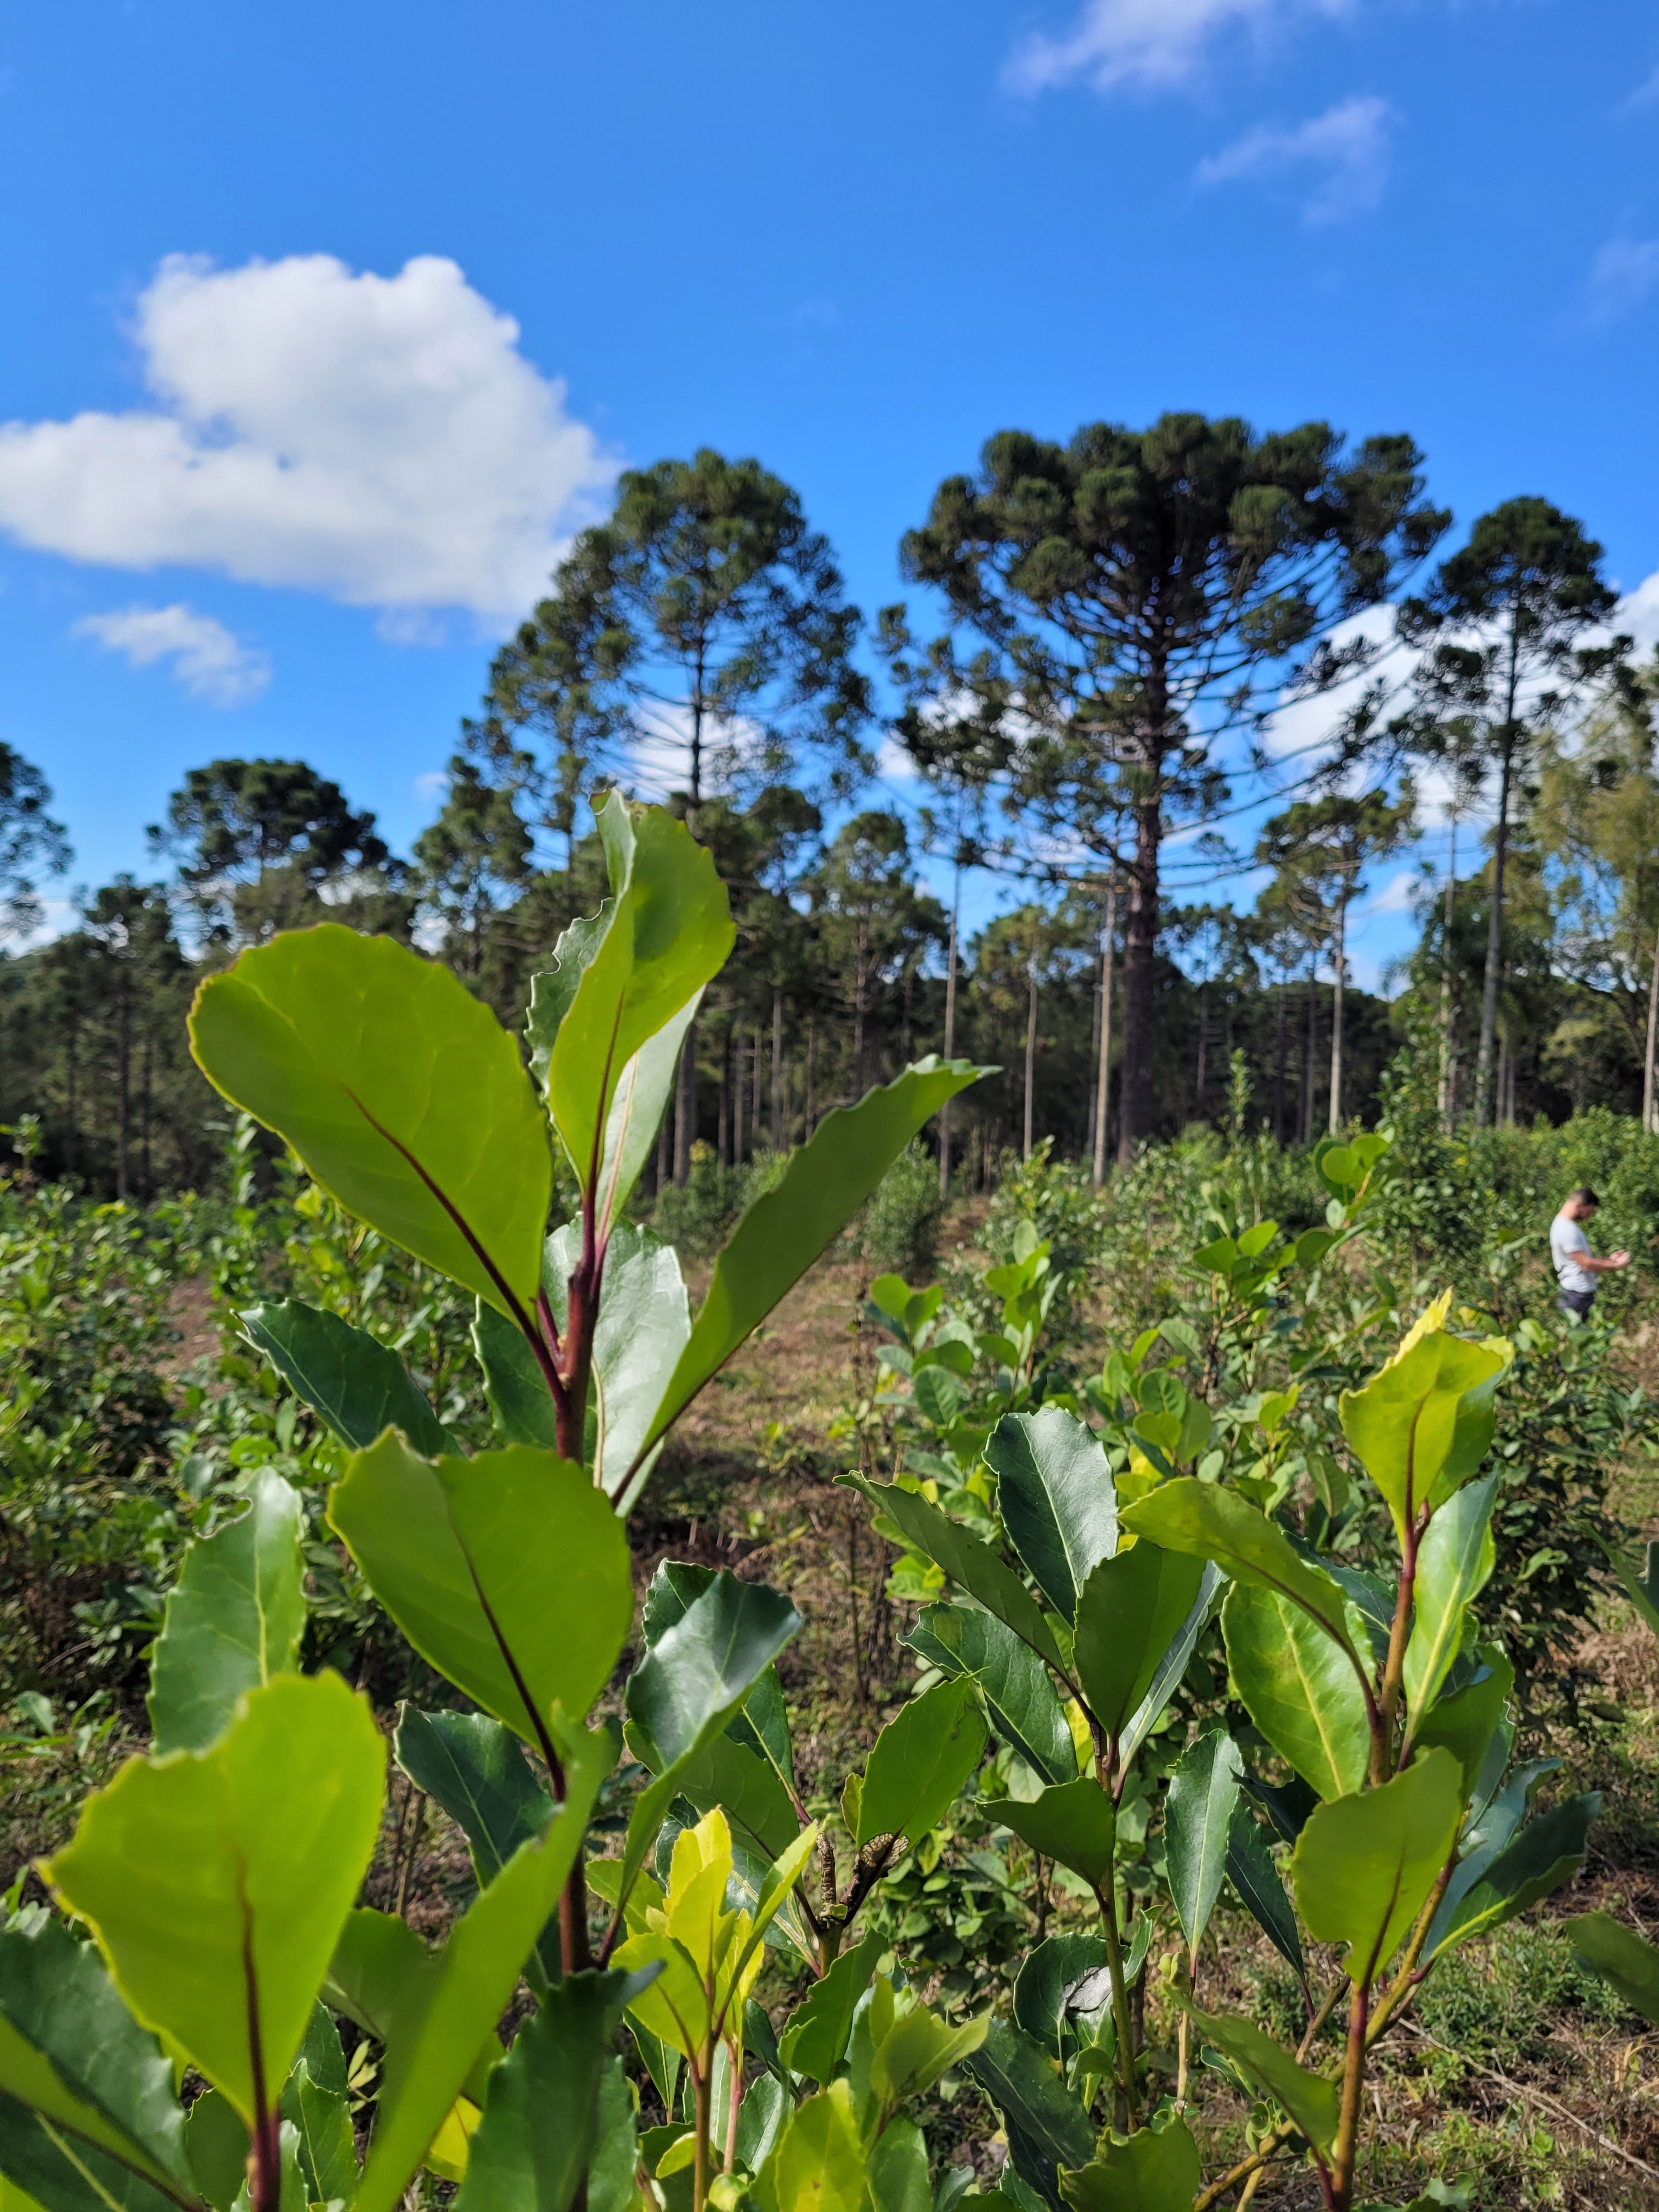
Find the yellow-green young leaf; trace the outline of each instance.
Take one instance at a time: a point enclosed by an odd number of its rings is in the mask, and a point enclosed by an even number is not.
[[[1492,1442],[1495,1387],[1509,1364],[1509,1347],[1499,1340],[1477,1344],[1448,1334],[1443,1328],[1450,1297],[1447,1292],[1425,1312],[1389,1362],[1359,1390],[1342,1394],[1340,1412],[1344,1433],[1390,1508],[1397,1531],[1402,1534],[1426,1505],[1437,1504],[1474,1474]]]
[[[1336,2137],[1340,2115],[1340,2087],[1334,2081],[1309,2070],[1246,2019],[1206,2014],[1176,1990],[1176,1999],[1188,2014],[1203,2040],[1224,2054],[1250,2081],[1277,2102],[1301,2131],[1321,2152],[1328,2154]]]
[[[1310,1814],[1298,1838],[1291,1861],[1291,1881],[1302,1923],[1317,1940],[1348,1946],[1344,1967],[1355,1983],[1368,1981],[1382,1972],[1417,1919],[1455,1844],[1463,1808],[1461,1769],[1449,1752],[1435,1747],[1379,1788],[1321,1805]]]
[[[1282,1529],[1237,1492],[1188,1476],[1168,1481],[1123,1512],[1124,1528],[1168,1549],[1210,1559],[1235,1581],[1279,1592],[1318,1622],[1344,1650],[1352,1650],[1344,1619],[1344,1595],[1333,1579],[1299,1557]]]
[[[607,927],[586,961],[554,1036],[548,1061],[548,1108],[585,1191],[600,1185],[606,1124],[626,1068],[642,1046],[676,1018],[725,963],[735,938],[727,898],[709,853],[697,845],[686,825],[660,808],[632,807],[615,792],[598,811],[611,884]]]
[[[1076,1677],[1093,1716],[1109,1739],[1116,1739],[1148,1692],[1155,1674],[1196,1602],[1205,1571],[1202,1559],[1142,1541],[1095,1566],[1084,1581],[1078,1601],[1073,1648]]]
[[[621,1524],[581,1469],[547,1452],[520,1445],[467,1459],[422,1460],[395,1431],[354,1458],[330,1495],[329,1517],[376,1595],[417,1650],[440,1672],[533,1746],[556,1706],[572,1722],[580,1721],[609,1677],[632,1624],[633,1593],[628,1546]]]
[[[843,2081],[801,2104],[792,2117],[772,2162],[769,2178],[775,2203],[794,2212],[860,2212],[865,2198],[866,2161],[849,2085]]]
[[[1659,2025],[1659,1949],[1605,1912],[1598,1911],[1568,1920],[1564,1926],[1573,1948],[1583,1963],[1602,1978],[1630,2007],[1650,2021]]]
[[[915,1133],[945,1103],[985,1072],[966,1061],[942,1062],[929,1055],[851,1108],[827,1114],[807,1144],[791,1154],[778,1182],[751,1202],[716,1261],[708,1291],[645,1441],[634,1456],[636,1468],[692,1399],[852,1218]]]
[[[562,1735],[558,1743],[567,1784],[567,1799],[543,1836],[523,1844],[496,1879],[480,1893],[434,1957],[434,1968],[388,2045],[371,2151],[352,2212],[392,2212],[447,2120],[513,1996],[538,1934],[554,1911],[583,1841],[595,1796],[615,1758],[607,1733],[577,1730]]]
[[[1060,2187],[1064,2203],[1077,2212],[1188,2212],[1202,2182],[1202,2169],[1198,2147],[1184,2119],[1172,2114],[1158,2127],[1147,2127],[1127,2137],[1108,2133],[1090,2165],[1061,2174]]]
[[[860,1847],[883,1834],[902,1833],[912,1844],[939,1822],[977,1766],[988,1738],[975,1686],[968,1677],[938,1683],[907,1705],[880,1732],[866,1767],[854,1840]]]
[[[1304,1612],[1275,1591],[1236,1583],[1223,1607],[1222,1621],[1233,1689],[1266,1739],[1322,1799],[1334,1799],[1363,1788],[1369,1767],[1372,1740],[1364,1690],[1347,1656]]]
[[[200,988],[190,1020],[192,1052],[221,1093],[286,1139],[319,1182],[360,1219],[503,1310],[533,1308],[553,1173],[547,1131],[514,1042],[451,971],[390,940],[326,923],[251,949]]]
[[[954,2027],[919,2003],[900,2014],[872,2052],[869,2071],[870,2086],[884,2109],[891,2110],[932,2087],[947,2071],[980,2048],[987,2034],[990,2015],[986,2013]]]
[[[1043,1856],[1055,1858],[1097,1888],[1111,1874],[1115,1851],[1115,1822],[1113,1802],[1092,1776],[1082,1776],[1073,1782],[1044,1790],[1034,1800],[999,1799],[981,1802],[981,1808]]]
[[[612,1954],[613,1966],[638,1976],[654,1966],[658,1971],[651,1983],[639,1986],[629,2001],[628,2009],[653,2036],[689,2059],[699,2057],[711,2027],[708,1993],[697,1966],[684,1943],[668,1935],[642,1934],[629,1937]]]
[[[1414,1716],[1426,1712],[1433,1705],[1461,1648],[1468,1606],[1489,1578],[1496,1559],[1490,1523],[1499,1478],[1495,1473],[1462,1489],[1437,1511],[1419,1549],[1414,1589],[1414,1619],[1404,1662],[1404,1681],[1409,1709]]]
[[[306,1616],[301,1537],[304,1516],[300,1494],[273,1471],[265,1468],[254,1478],[246,1510],[210,1536],[192,1542],[166,1606],[162,1630],[153,1651],[149,1707],[155,1753],[205,1750],[228,1727],[243,1692],[295,1668]]]
[[[248,1694],[242,1714],[209,1753],[131,1761],[85,1805],[73,1841],[47,1864],[47,1877],[64,1905],[89,1921],[122,1995],[141,2021],[169,2040],[252,2124],[259,2081],[270,2109],[300,2048],[336,1943],[374,1846],[384,1790],[386,1748],[368,1705],[334,1674],[279,1677]]]

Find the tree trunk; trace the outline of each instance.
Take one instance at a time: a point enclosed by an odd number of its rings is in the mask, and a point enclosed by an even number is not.
[[[1453,939],[1456,865],[1456,814],[1450,817],[1450,850],[1443,924],[1443,949],[1439,1018],[1441,1047],[1437,1104],[1442,1127],[1449,1132],[1453,1125],[1453,1067],[1452,1048],[1453,1015]]]
[[[1328,1126],[1328,1133],[1334,1137],[1340,1133],[1342,1117],[1344,977],[1346,905],[1352,878],[1345,876],[1338,898],[1334,947],[1334,973],[1330,1068],[1330,1092]]]
[[[866,974],[867,927],[866,919],[861,915],[859,921],[854,984],[854,1018],[851,1095],[851,1103],[855,1103],[863,1095],[863,1084],[867,979]]]
[[[1492,884],[1477,1075],[1475,1118],[1478,1126],[1490,1126],[1493,1117],[1492,1082],[1496,1042],[1498,1000],[1502,958],[1504,882],[1514,744],[1513,734],[1506,734],[1501,759],[1499,803],[1494,834]]]
[[[762,1036],[758,1023],[756,1023],[751,1032],[752,1062],[751,1068],[752,1097],[750,1121],[750,1150],[757,1152],[761,1141],[763,1097],[763,1055]]]
[[[1283,1115],[1287,1053],[1287,977],[1282,971],[1278,984],[1275,1023],[1275,1064],[1273,1118],[1273,1134],[1275,1146],[1283,1147]]]
[[[747,1091],[744,1072],[744,1031],[741,1023],[736,1024],[734,1052],[733,1091],[733,1165],[741,1165],[745,1157],[745,1121]]]
[[[1210,980],[1206,975],[1200,983],[1198,1022],[1194,1097],[1194,1120],[1202,1120],[1207,1086],[1207,1046]]]
[[[948,945],[943,1057],[948,1060],[954,1057],[958,926],[962,871],[959,861],[955,872]],[[939,1187],[941,1198],[948,1198],[951,1170],[951,1100],[947,1098],[939,1113]]]
[[[1311,1141],[1315,1111],[1315,1081],[1317,1051],[1317,989],[1316,980],[1317,952],[1311,956],[1306,989],[1306,1022],[1303,1060],[1303,1091],[1299,1124],[1299,1139],[1304,1146]]]
[[[809,1015],[806,1063],[804,1141],[810,1141],[816,1127],[815,1063],[816,1043],[816,1017]]]
[[[144,1199],[147,1203],[154,1201],[155,1193],[151,1146],[153,1118],[153,1039],[147,1030],[143,1042],[143,1109],[141,1127],[142,1170]]]
[[[1023,1159],[1028,1163],[1031,1156],[1033,1142],[1033,1110],[1037,1006],[1037,985],[1036,963],[1028,962],[1028,1011],[1025,1042],[1023,1138]]]
[[[728,1018],[722,1033],[720,1087],[719,1098],[717,1131],[717,1155],[720,1166],[724,1170],[732,1167],[732,1023]]]
[[[676,1098],[673,1178],[677,1185],[684,1185],[690,1174],[691,1146],[696,1136],[696,1066],[698,1024],[695,1018],[688,1027],[683,1045]]]
[[[1656,1042],[1659,1036],[1659,934],[1656,934],[1655,950],[1651,969],[1645,1039],[1643,1124],[1645,1130],[1651,1131],[1655,1128]]]
[[[1126,1165],[1132,1162],[1136,1144],[1152,1134],[1157,1112],[1152,1048],[1156,1014],[1155,967],[1158,914],[1158,878],[1162,797],[1156,796],[1136,808],[1135,855],[1129,871],[1129,908],[1126,935],[1124,975],[1124,1042],[1120,1095],[1119,1162]],[[1162,757],[1148,746],[1155,775]]]
[[[781,994],[775,989],[773,1002],[770,1077],[771,1080],[771,1143],[774,1153],[781,1153],[783,1148],[783,1059]]]

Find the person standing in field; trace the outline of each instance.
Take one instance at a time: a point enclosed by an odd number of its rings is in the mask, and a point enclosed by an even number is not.
[[[1622,1249],[1604,1258],[1591,1255],[1584,1224],[1593,1218],[1601,1203],[1594,1189],[1583,1186],[1571,1194],[1552,1222],[1550,1237],[1552,1259],[1558,1279],[1558,1307],[1563,1314],[1583,1322],[1589,1318],[1600,1274],[1622,1269],[1629,1264],[1629,1253]]]

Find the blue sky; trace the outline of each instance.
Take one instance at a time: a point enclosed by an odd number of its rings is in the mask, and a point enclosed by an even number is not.
[[[501,635],[527,605],[562,537],[601,507],[614,469],[705,444],[755,454],[797,485],[867,610],[896,596],[896,540],[993,430],[1015,425],[1062,437],[1085,419],[1145,420],[1171,406],[1413,434],[1460,522],[1516,492],[1540,492],[1585,518],[1645,635],[1659,634],[1654,367],[1659,350],[1659,16],[1632,0],[848,0],[836,10],[616,0],[609,8],[368,0],[66,0],[56,8],[9,3],[0,16],[0,729],[51,777],[84,884],[144,863],[143,832],[184,769],[221,753],[301,755],[334,775],[406,847]],[[1358,938],[1362,981],[1403,940],[1403,885],[1387,880]]]

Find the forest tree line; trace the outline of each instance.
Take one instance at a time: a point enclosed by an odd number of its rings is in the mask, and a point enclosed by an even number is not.
[[[901,574],[921,596],[865,621],[794,491],[757,463],[704,453],[623,476],[613,514],[578,536],[533,614],[493,657],[479,713],[463,724],[436,816],[403,858],[329,776],[302,759],[219,758],[188,773],[148,836],[152,866],[79,896],[76,927],[24,951],[47,885],[72,860],[40,768],[0,747],[0,1115],[36,1171],[139,1200],[211,1180],[224,1143],[223,1112],[188,1060],[183,1017],[200,975],[277,930],[331,918],[418,945],[514,1021],[566,923],[596,911],[605,888],[591,803],[616,786],[671,804],[711,851],[732,892],[738,950],[691,1030],[654,1177],[684,1182],[699,1143],[725,1166],[800,1140],[824,1114],[927,1050],[967,1054],[1002,1071],[966,1095],[940,1139],[941,1173],[982,1185],[1002,1153],[1043,1142],[1104,1168],[1146,1139],[1240,1111],[1288,1143],[1370,1108],[1382,1070],[1407,1034],[1436,1075],[1446,1121],[1560,1117],[1595,1100],[1653,1118],[1659,994],[1659,795],[1651,724],[1659,676],[1620,635],[1601,550],[1578,520],[1529,495],[1480,516],[1455,550],[1409,439],[1341,440],[1322,423],[1260,436],[1239,422],[1176,415],[1141,432],[1093,424],[1064,445],[1003,433],[902,542]],[[1431,799],[1448,850],[1421,867],[1418,941],[1382,999],[1352,986],[1351,924],[1377,872],[1416,848]],[[1274,752],[1274,710],[1329,698],[1316,744]],[[921,786],[920,804],[891,794],[878,771],[885,747]],[[1266,877],[1248,910],[1229,895],[1241,872]]]

